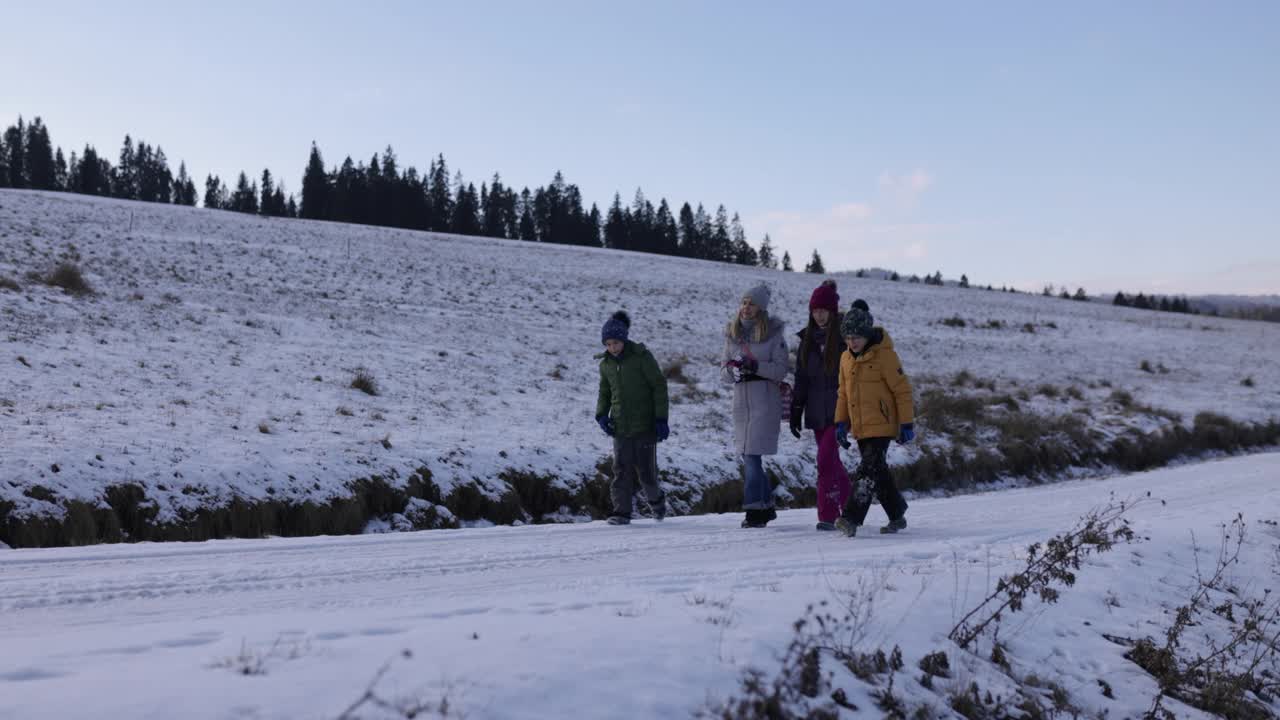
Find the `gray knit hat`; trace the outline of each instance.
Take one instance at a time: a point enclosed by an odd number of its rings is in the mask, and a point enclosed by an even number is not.
[[[767,285],[760,283],[743,292],[742,299],[748,298],[763,311],[767,311],[771,297],[771,291]]]
[[[874,319],[867,306],[866,301],[859,300],[854,302],[850,309],[845,314],[841,326],[841,334],[845,337],[855,336],[859,337],[870,338],[874,325]]]

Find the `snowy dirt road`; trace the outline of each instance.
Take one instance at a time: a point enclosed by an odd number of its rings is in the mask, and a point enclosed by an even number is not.
[[[1058,606],[1025,614],[1010,638],[1044,650],[1065,677],[1077,676],[1081,702],[1088,706],[1092,673],[1124,671],[1118,657],[1097,656],[1095,635],[1108,630],[1133,634],[1159,599],[1186,586],[1191,534],[1213,546],[1221,525],[1240,512],[1258,524],[1256,561],[1241,572],[1266,574],[1270,521],[1280,516],[1280,453],[1188,465],[1151,473],[947,498],[913,499],[907,532],[880,536],[872,525],[854,540],[813,531],[813,510],[786,511],[765,530],[742,530],[738,514],[637,522],[628,528],[591,524],[490,528],[383,535],[0,551],[0,718],[149,717],[334,718],[362,694],[384,662],[393,662],[376,687],[385,697],[445,698],[469,717],[686,717],[710,699],[730,693],[743,666],[770,667],[808,603],[848,597],[853,588],[875,585],[876,612],[865,642],[900,644],[909,659],[939,646],[954,620],[983,596],[994,578],[1016,569],[1024,547],[1062,531],[1109,498],[1145,499],[1130,513],[1136,530],[1150,541],[1098,556]],[[1150,679],[1131,673],[1134,708]],[[1103,605],[1102,593],[1118,594],[1130,614]],[[1098,615],[1082,638],[1078,617]],[[874,507],[869,522],[879,524],[884,516]],[[360,717],[391,716],[368,708]]]

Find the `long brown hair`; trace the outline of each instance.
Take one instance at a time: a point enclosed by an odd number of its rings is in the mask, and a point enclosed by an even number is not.
[[[823,356],[825,370],[829,374],[835,373],[838,368],[843,345],[839,330],[844,314],[835,311],[829,313],[826,330],[826,345]],[[809,314],[808,323],[798,351],[797,363],[798,367],[806,367],[815,333],[820,328],[814,320],[812,310]]]

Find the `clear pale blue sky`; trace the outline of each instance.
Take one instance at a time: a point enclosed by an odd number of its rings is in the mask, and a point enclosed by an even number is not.
[[[183,159],[201,186],[207,172],[227,178],[268,167],[295,192],[313,139],[330,165],[394,147],[402,165],[425,167],[437,152],[477,184],[496,171],[516,187],[547,183],[557,168],[603,208],[618,190],[628,202],[639,185],[652,200],[698,201],[740,212],[753,244],[767,232],[802,265],[816,247],[831,270],[878,266],[1037,289],[1046,283],[1110,291],[1278,293],[1280,283],[1280,2],[883,3],[675,2],[67,2],[43,0],[8,7],[0,50],[0,121],[41,115],[66,153],[89,142],[114,159],[125,133],[163,147],[174,166]]]

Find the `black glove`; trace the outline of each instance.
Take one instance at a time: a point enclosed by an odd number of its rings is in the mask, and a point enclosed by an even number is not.
[[[803,420],[803,407],[797,407],[793,406],[790,417],[790,430],[793,436],[798,439],[802,438]]]

